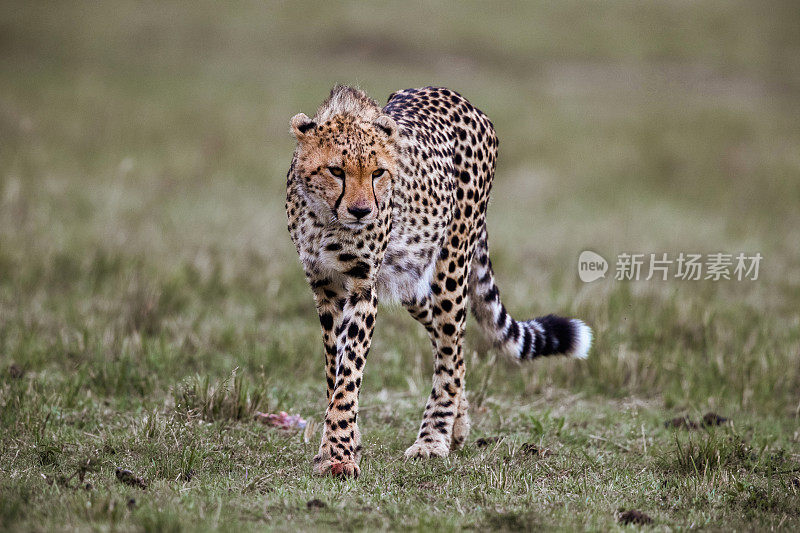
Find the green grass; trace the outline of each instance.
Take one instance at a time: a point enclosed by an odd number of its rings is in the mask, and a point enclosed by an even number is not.
[[[416,10],[401,5],[214,3],[5,3],[0,12],[0,530],[413,529],[613,529],[618,508],[642,510],[662,529],[800,529],[800,33],[800,14],[792,2],[710,4],[613,2],[491,5],[429,3]],[[492,256],[506,305],[518,319],[549,312],[579,316],[595,328],[596,343],[587,362],[558,359],[522,366],[494,357],[473,327],[468,336],[468,379],[474,427],[466,449],[445,460],[404,463],[401,452],[414,440],[432,370],[426,334],[402,309],[382,308],[365,377],[360,420],[366,447],[360,480],[317,479],[310,474],[325,403],[321,339],[311,296],[285,229],[284,180],[292,149],[287,119],[301,110],[310,115],[335,82],[357,83],[380,100],[398,88],[436,84],[455,88],[494,119],[502,150],[488,219]],[[612,260],[620,252],[761,252],[764,258],[757,282],[579,282],[577,256],[587,248]],[[284,433],[250,421],[255,411],[300,413],[311,422],[307,431]],[[709,410],[730,418],[730,424],[687,431],[663,426],[673,416],[700,419]],[[124,485],[114,474],[121,467],[147,480],[147,489]]]

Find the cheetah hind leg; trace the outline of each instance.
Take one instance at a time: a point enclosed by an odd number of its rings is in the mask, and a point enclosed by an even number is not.
[[[450,447],[451,452],[461,449],[468,438],[471,427],[471,423],[469,415],[469,404],[466,395],[466,391],[464,391],[459,401],[457,414],[454,422]]]

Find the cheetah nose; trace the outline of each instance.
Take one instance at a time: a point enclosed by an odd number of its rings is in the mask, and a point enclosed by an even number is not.
[[[358,219],[360,219],[371,213],[372,210],[370,208],[360,207],[348,207],[347,211]]]

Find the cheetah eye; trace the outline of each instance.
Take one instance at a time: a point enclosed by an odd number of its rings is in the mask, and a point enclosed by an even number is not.
[[[343,169],[339,167],[334,166],[330,166],[329,168],[328,166],[328,171],[335,177],[341,179],[345,178],[345,173]]]
[[[372,177],[373,179],[377,179],[381,177],[386,173],[385,169],[377,169],[372,173]]]

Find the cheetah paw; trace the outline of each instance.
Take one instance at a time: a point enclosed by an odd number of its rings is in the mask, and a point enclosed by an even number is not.
[[[360,473],[360,469],[356,463],[352,461],[339,461],[328,459],[318,459],[315,457],[313,470],[316,475],[321,476],[330,475],[334,477],[345,478],[351,477],[354,478],[358,478]]]
[[[447,444],[439,442],[431,442],[417,441],[405,451],[405,459],[416,459],[434,457],[446,457],[449,453],[449,447]]]

